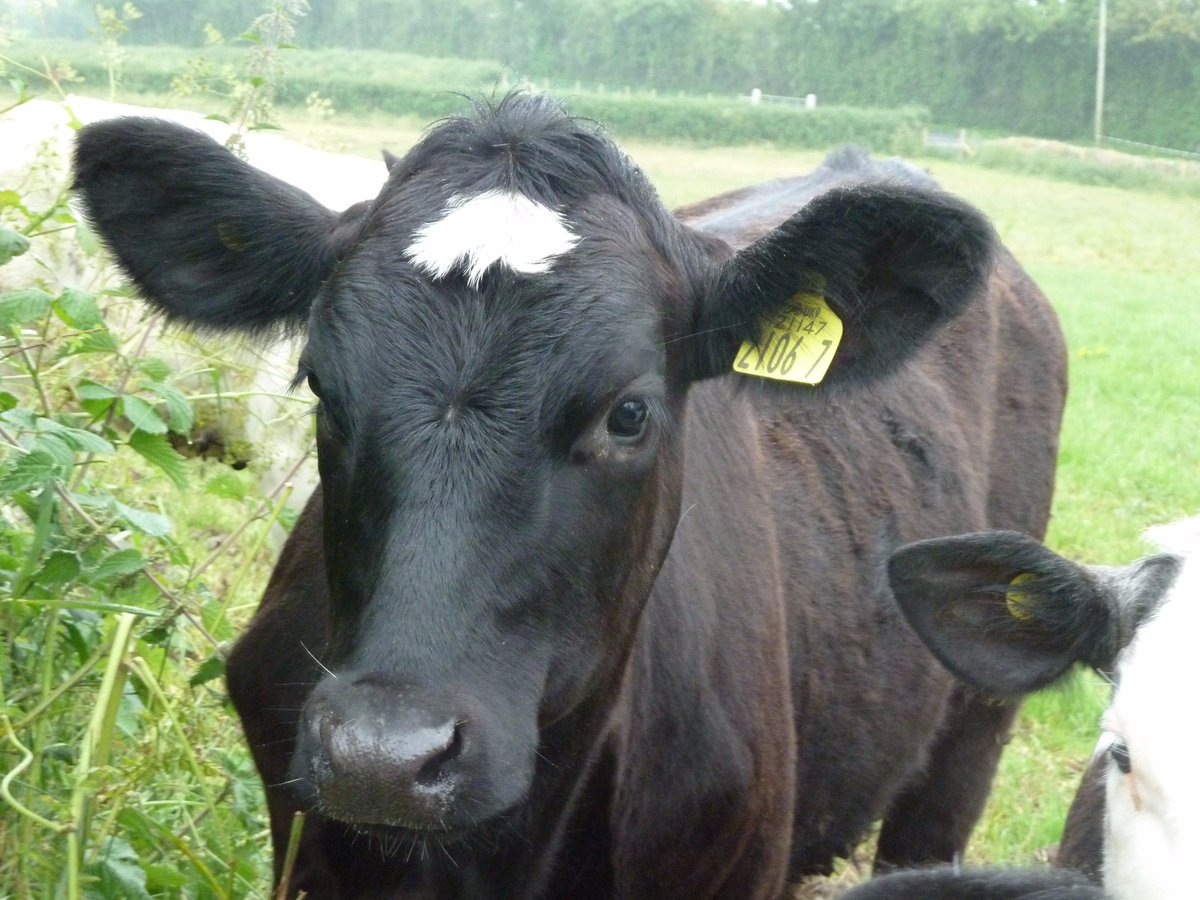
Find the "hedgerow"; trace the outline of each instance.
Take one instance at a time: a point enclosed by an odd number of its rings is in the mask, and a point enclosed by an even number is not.
[[[916,105],[897,109],[864,109],[829,106],[813,109],[749,104],[748,99],[592,90],[565,91],[572,112],[600,120],[622,139],[639,138],[721,145],[764,142],[795,148],[824,148],[855,142],[880,152],[912,153],[919,149],[921,130],[929,123],[929,111]],[[380,112],[434,119],[463,111],[465,96],[491,96],[511,86],[504,69],[495,62],[430,58],[376,51],[292,50],[289,54],[289,75],[276,86],[275,99],[281,105],[302,106],[314,92],[331,101],[335,109],[352,113]],[[233,65],[238,58],[235,47],[213,47],[200,51],[179,48],[128,46],[122,65],[122,87],[127,91],[164,94],[179,86],[178,73],[188,70],[188,60],[203,56],[211,73]],[[30,65],[66,59],[87,89],[108,83],[109,69],[100,51],[85,42],[29,42],[10,51],[12,57]]]

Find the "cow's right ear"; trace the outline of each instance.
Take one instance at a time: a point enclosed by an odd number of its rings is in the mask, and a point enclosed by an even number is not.
[[[888,574],[893,592],[909,624],[949,670],[963,680],[983,690],[1008,697],[1038,690],[1063,676],[1075,662],[1083,662],[1100,671],[1110,671],[1142,621],[1155,610],[1175,579],[1180,558],[1167,553],[1148,557],[1122,568],[1083,566],[1059,556],[1028,535],[1007,531],[992,531],[921,541],[898,548],[889,559]]]
[[[261,332],[303,325],[314,297],[353,235],[339,217],[299,189],[248,165],[206,135],[175,123],[152,119],[126,118],[93,123],[79,132],[74,155],[74,187],[86,207],[86,216],[148,302],[174,319],[199,329]]]

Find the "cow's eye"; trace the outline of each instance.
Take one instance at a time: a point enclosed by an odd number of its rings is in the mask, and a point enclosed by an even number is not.
[[[306,377],[307,384],[310,390],[316,397],[321,398],[321,387],[320,382],[316,374],[312,372],[309,372]]]
[[[1121,773],[1127,775],[1131,773],[1132,769],[1131,757],[1126,742],[1122,739],[1117,738],[1113,741],[1108,750],[1109,755],[1113,762]]]
[[[607,430],[613,436],[626,441],[633,441],[639,439],[645,432],[649,417],[649,408],[645,400],[640,398],[631,398],[623,401],[610,411],[606,424]]]

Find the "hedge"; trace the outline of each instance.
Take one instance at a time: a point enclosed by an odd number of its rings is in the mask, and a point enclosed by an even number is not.
[[[597,119],[621,137],[731,145],[758,141],[796,148],[819,149],[856,142],[879,152],[912,153],[919,149],[922,129],[929,124],[929,110],[913,105],[899,109],[868,109],[828,106],[810,110],[765,104],[751,105],[746,98],[677,96],[631,93],[568,92],[568,106],[573,113]],[[329,50],[325,51],[291,50],[283,56],[287,71],[276,97],[280,104],[300,106],[313,91],[331,100],[335,109],[359,113],[374,111],[432,119],[462,111],[467,96],[488,96],[506,89],[506,76],[498,62],[459,60],[369,51]],[[170,92],[173,78],[186,69],[188,60],[200,52],[177,47],[130,46],[120,72],[120,84],[126,92],[161,94]],[[43,57],[51,63],[68,61],[88,87],[108,84],[108,73],[97,47],[87,42],[32,42],[10,49],[10,57],[37,69]],[[216,67],[237,65],[244,50],[217,46],[202,52]]]

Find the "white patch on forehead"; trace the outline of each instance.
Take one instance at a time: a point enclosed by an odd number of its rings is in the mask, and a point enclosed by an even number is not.
[[[536,274],[547,272],[556,258],[572,249],[580,239],[565,224],[560,214],[516,192],[490,190],[469,198],[452,197],[442,216],[423,225],[415,232],[414,239],[404,253],[407,258],[435,279],[443,278],[459,265],[463,267],[468,283],[477,288],[485,271],[494,264],[500,263],[519,273]]]
[[[1195,896],[1194,859],[1200,843],[1200,767],[1195,760],[1200,739],[1195,716],[1195,656],[1200,639],[1200,517],[1150,530],[1147,536],[1165,550],[1182,555],[1185,561],[1157,612],[1139,627],[1134,639],[1118,661],[1118,685],[1102,726],[1124,739],[1129,751],[1132,774],[1122,776],[1110,763],[1106,788],[1105,887],[1116,900],[1178,900]]]

